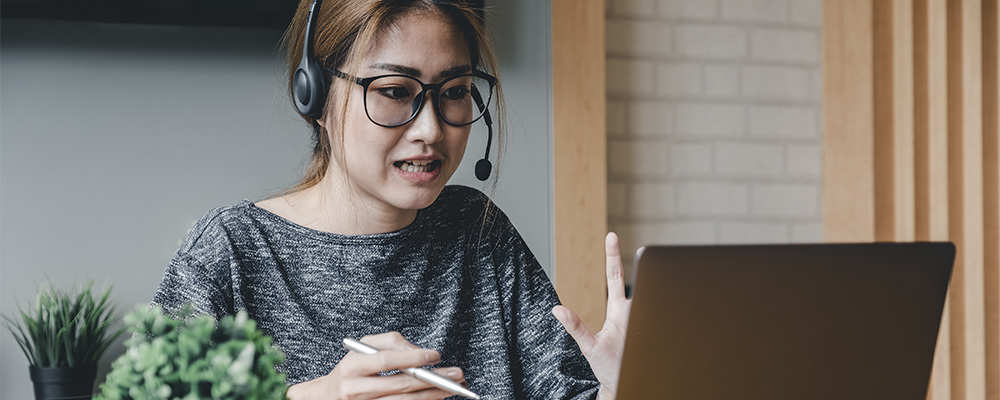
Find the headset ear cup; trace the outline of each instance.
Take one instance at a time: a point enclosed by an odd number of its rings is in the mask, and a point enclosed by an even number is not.
[[[292,88],[293,99],[297,109],[300,114],[308,116],[309,114],[310,102],[314,97],[311,88],[310,82],[307,71],[300,67],[296,69],[293,77]]]
[[[314,96],[310,99],[309,110],[310,111],[309,116],[316,119],[320,118],[323,114],[327,92],[327,88],[323,74],[320,68],[315,63],[311,63],[308,74],[309,78],[310,91]]]
[[[304,63],[307,65],[300,65],[296,71],[293,80],[293,94],[297,109],[303,115],[312,118],[317,119],[322,116],[327,90],[322,72],[314,63]]]
[[[323,111],[327,89],[324,80],[323,72],[314,56],[313,42],[316,23],[321,6],[322,0],[312,0],[307,18],[303,41],[303,48],[299,64],[293,77],[292,88],[293,99],[299,114],[314,119],[320,118]]]

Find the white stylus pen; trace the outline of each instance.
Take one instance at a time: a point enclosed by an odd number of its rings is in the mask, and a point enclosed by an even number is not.
[[[407,368],[400,371],[422,381],[428,383],[448,392],[465,397],[478,400],[481,397],[457,383],[453,381],[426,369],[420,368]],[[369,355],[378,353],[380,351],[357,340],[349,338],[344,338],[343,343],[344,347],[352,351]]]

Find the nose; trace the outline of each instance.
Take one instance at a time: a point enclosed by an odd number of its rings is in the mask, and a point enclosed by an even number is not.
[[[411,123],[407,125],[407,129],[405,135],[407,140],[415,142],[419,141],[428,144],[436,143],[444,138],[443,126],[444,122],[439,118],[433,96],[429,93],[425,93],[422,106],[417,115]]]

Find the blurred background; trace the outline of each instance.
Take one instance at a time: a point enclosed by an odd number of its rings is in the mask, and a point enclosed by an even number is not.
[[[998,0],[489,0],[490,22],[496,37],[508,110],[508,141],[496,190],[475,181],[471,171],[485,144],[485,128],[475,125],[465,160],[452,182],[485,189],[511,218],[559,289],[560,296],[594,329],[604,321],[604,259],[600,241],[607,229],[619,232],[627,277],[635,249],[646,244],[697,244],[902,241],[928,240],[955,241],[960,251],[939,338],[929,399],[1000,399],[1000,237],[998,233],[998,65]],[[3,0],[0,41],[0,308],[7,315],[32,298],[39,283],[47,279],[64,285],[89,279],[115,286],[114,294],[124,310],[149,301],[164,269],[191,224],[210,209],[246,198],[260,200],[297,182],[308,156],[309,130],[289,104],[279,43],[289,12],[288,0],[147,2],[96,0],[92,8],[67,0]],[[0,398],[29,398],[31,391],[25,360],[6,331],[0,337]],[[123,349],[112,347],[97,379]]]
[[[287,94],[285,63],[279,43],[296,2],[283,0],[248,2],[104,2],[4,1],[0,38],[0,308],[5,315],[15,315],[18,301],[23,306],[34,301],[38,285],[47,280],[64,287],[94,279],[97,287],[114,285],[112,295],[124,312],[149,302],[168,263],[192,224],[213,208],[246,199],[262,200],[298,182],[311,152],[310,129],[297,114]],[[484,189],[507,212],[545,268],[551,272],[549,165],[550,139],[549,2],[530,0],[489,2],[489,22],[497,37],[502,80],[508,101],[507,156],[500,162],[500,179],[496,190],[474,179],[473,168],[485,149],[486,128],[475,124],[464,162],[451,182]],[[0,332],[0,399],[32,399],[27,362],[8,331]],[[106,353],[97,378],[101,382],[110,362],[125,350],[118,343]]]

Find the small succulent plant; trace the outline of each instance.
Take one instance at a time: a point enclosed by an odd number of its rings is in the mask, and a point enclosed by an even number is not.
[[[194,400],[207,399],[285,399],[285,375],[277,372],[274,365],[283,362],[283,354],[271,345],[271,339],[256,329],[256,324],[243,310],[234,316],[226,316],[217,322],[210,316],[191,317],[190,307],[176,313],[189,317],[177,319],[163,313],[162,308],[141,306],[125,317],[125,324],[133,335],[126,343],[127,352],[113,362],[111,371],[100,387],[102,392],[94,399],[110,400],[129,399],[139,400],[168,399]]]

